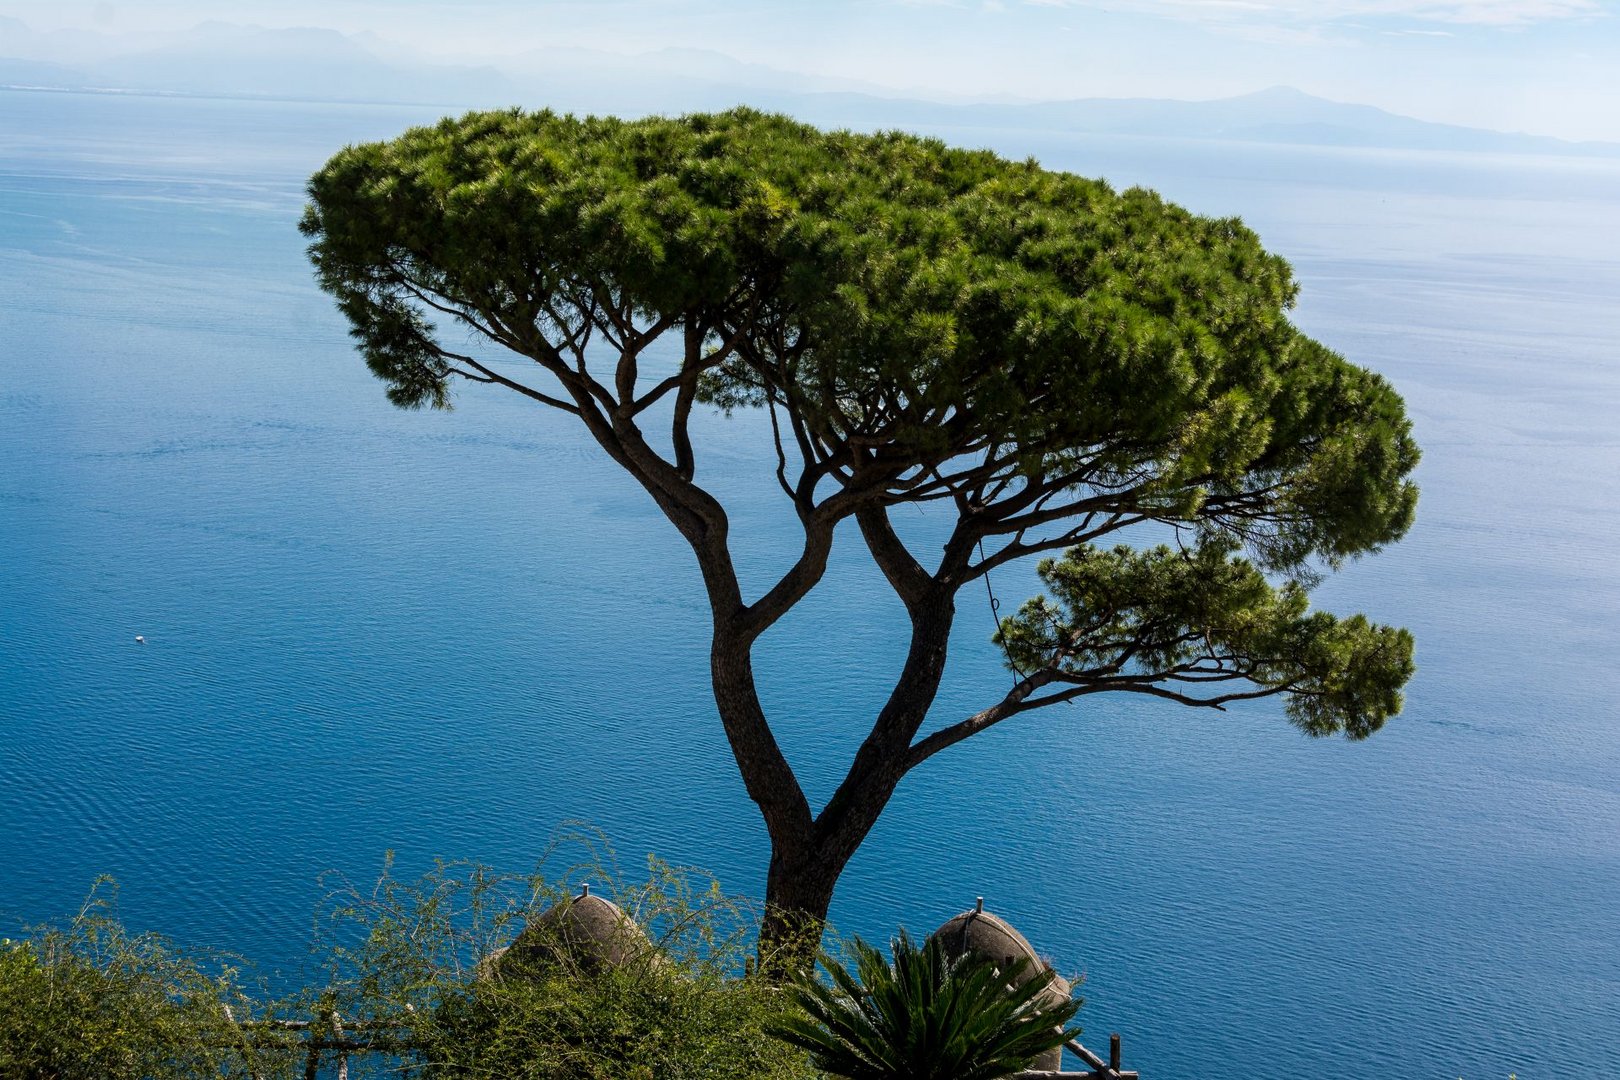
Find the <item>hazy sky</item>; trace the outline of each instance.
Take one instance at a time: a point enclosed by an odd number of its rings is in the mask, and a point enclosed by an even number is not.
[[[0,0],[0,12],[40,29],[75,28],[128,37],[215,20],[275,27],[318,26],[373,34],[431,55],[486,62],[533,47],[567,45],[631,53],[671,46],[715,49],[747,61],[799,71],[857,79],[927,96],[1049,98],[1146,96],[1211,99],[1284,83],[1331,99],[1369,103],[1419,118],[1569,137],[1620,139],[1620,5],[1596,0],[822,0],[810,4],[783,0],[478,0],[474,2],[349,0],[207,3],[196,0],[144,0],[140,3]]]

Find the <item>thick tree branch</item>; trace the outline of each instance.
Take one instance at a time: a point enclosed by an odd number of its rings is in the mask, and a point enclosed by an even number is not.
[[[689,324],[685,332],[685,356],[678,382],[679,388],[671,417],[671,441],[675,457],[675,467],[679,476],[688,481],[694,480],[696,471],[696,461],[690,436],[690,415],[697,394],[698,376],[697,365],[701,363],[701,355],[704,333],[701,327]],[[642,407],[638,403],[637,412]]]
[[[906,660],[894,687],[844,777],[815,822],[816,843],[836,859],[847,859],[865,838],[907,770],[907,750],[931,708],[946,666],[949,637],[955,619],[954,587],[936,585],[910,609],[912,632]]]
[[[966,568],[964,573],[965,580],[975,580],[1000,567],[1039,553],[1066,549],[1091,542],[1149,519],[1145,516],[1113,513],[1098,525],[1094,515],[1083,515],[1080,524],[1059,534],[1034,540],[1027,540],[1016,537],[977,563]]]
[[[1085,696],[1108,692],[1133,693],[1156,697],[1189,707],[1221,710],[1233,702],[1271,697],[1294,689],[1290,684],[1260,687],[1252,691],[1230,693],[1204,698],[1174,691],[1153,683],[1124,678],[1102,678],[1070,686],[1064,690],[1040,697],[1031,697],[1032,691],[1058,680],[1051,672],[1043,672],[1022,681],[1001,701],[956,723],[931,733],[913,745],[906,756],[906,771],[911,770],[942,751],[1011,717],[1051,705],[1071,702]]]
[[[937,753],[1026,709],[1025,703],[1032,693],[1051,682],[1050,672],[1037,672],[1021,680],[999,702],[952,725],[934,732],[909,747],[904,757],[904,770],[909,771]]]
[[[914,611],[922,604],[933,582],[932,578],[906,547],[894,530],[886,508],[869,503],[856,512],[857,521],[868,548],[881,571],[909,611]]]

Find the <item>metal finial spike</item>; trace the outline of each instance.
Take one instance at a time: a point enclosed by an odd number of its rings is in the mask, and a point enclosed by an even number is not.
[[[975,909],[975,913],[982,913],[984,906],[984,898],[981,896],[976,897]]]

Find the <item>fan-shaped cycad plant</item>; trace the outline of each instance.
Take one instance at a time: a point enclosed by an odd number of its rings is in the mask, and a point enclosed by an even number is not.
[[[892,963],[886,962],[878,950],[857,937],[853,943],[856,974],[825,953],[820,957],[831,985],[808,972],[789,984],[789,992],[806,1015],[781,1021],[771,1029],[777,1037],[808,1051],[815,1067],[847,1080],[993,1080],[1025,1069],[1036,1056],[1079,1034],[1079,1028],[1064,1030],[1081,1004],[1076,1000],[1044,1001],[1043,994],[1056,976],[1049,970],[1026,979],[1023,958],[1004,969],[989,959],[969,953],[953,960],[935,937],[919,948],[902,930],[891,942]]]

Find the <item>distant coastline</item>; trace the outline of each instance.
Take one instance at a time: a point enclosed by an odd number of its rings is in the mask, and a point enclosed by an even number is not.
[[[0,81],[0,89],[7,92],[443,109],[447,112],[483,107],[553,107],[563,111],[639,115],[651,112],[685,112],[747,104],[824,124],[905,128],[966,127],[1002,130],[1047,130],[1079,135],[1133,136],[1310,147],[1530,155],[1607,159],[1620,158],[1620,143],[1570,140],[1431,123],[1364,106],[1332,102],[1282,87],[1239,97],[1198,102],[1163,99],[1098,99],[1020,104],[954,104],[852,93],[752,94],[737,87],[735,99],[687,103],[677,96],[600,108],[548,98],[471,100],[313,94],[131,86],[63,85]],[[0,57],[0,80],[8,61]]]
[[[265,94],[92,86],[61,86],[0,83],[0,92],[35,93],[65,95],[90,95],[112,97],[166,98],[189,100],[208,100],[277,103],[382,106],[407,108],[418,107],[456,109],[467,107],[428,100],[366,99],[336,98],[301,96],[289,93]],[[1620,154],[1620,144],[1615,151]]]
[[[274,30],[217,23],[130,52],[55,43],[18,20],[0,17],[0,86],[10,90],[439,108],[449,111],[510,106],[626,116],[720,110],[744,104],[825,125],[910,129],[941,127],[1055,131],[1080,135],[1132,135],[1284,145],[1620,158],[1620,142],[1581,141],[1427,121],[1369,106],[1330,100],[1284,85],[1212,100],[1092,97],[1068,100],[952,101],[874,83],[826,77],[744,61],[715,50],[671,48],[632,54],[568,47],[544,48],[480,65],[429,62],[398,54],[374,41],[319,27]]]

